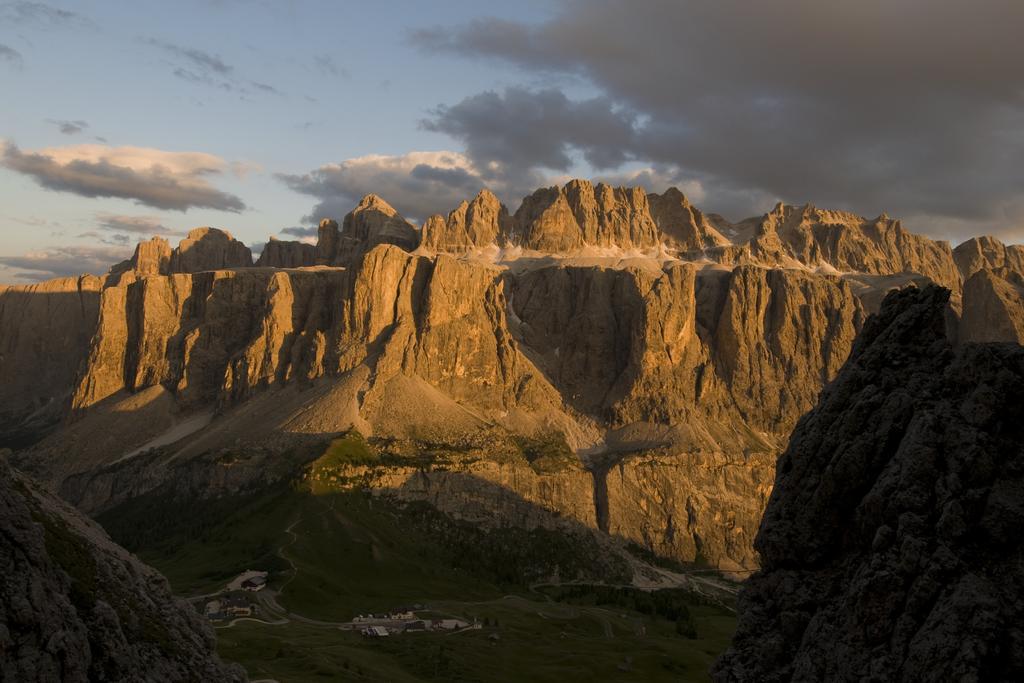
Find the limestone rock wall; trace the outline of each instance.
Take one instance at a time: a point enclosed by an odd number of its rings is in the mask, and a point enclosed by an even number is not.
[[[298,241],[279,240],[271,236],[257,260],[256,265],[262,267],[285,268],[296,268],[316,265],[317,253],[316,246]]]
[[[92,275],[52,280],[40,284],[21,286],[0,286],[0,446],[16,447],[32,441],[59,421],[69,406],[72,389],[87,357],[89,344],[98,319],[102,280]]]

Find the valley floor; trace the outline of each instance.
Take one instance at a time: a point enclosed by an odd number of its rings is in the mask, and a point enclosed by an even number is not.
[[[102,518],[112,533],[168,576],[177,593],[195,596],[215,593],[245,568],[271,571],[270,586],[254,595],[260,606],[258,616],[226,622],[217,631],[221,656],[244,665],[251,678],[284,681],[359,680],[486,680],[490,681],[639,680],[706,680],[709,666],[728,644],[735,622],[730,612],[692,595],[607,587],[571,586],[529,587],[529,582],[508,580],[538,565],[570,566],[581,559],[541,539],[535,545],[518,538],[506,557],[498,553],[474,554],[465,547],[475,541],[450,532],[438,535],[409,518],[429,516],[429,511],[403,509],[361,493],[313,492],[294,485],[172,512],[167,501],[152,500],[114,511]],[[411,603],[425,606],[418,616],[461,619],[483,627],[464,631],[409,633],[374,639],[338,627],[360,613],[382,612]],[[143,514],[149,521],[145,536],[133,536],[131,519]]]

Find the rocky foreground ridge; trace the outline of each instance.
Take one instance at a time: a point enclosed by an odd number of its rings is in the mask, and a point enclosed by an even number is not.
[[[155,487],[189,461],[223,451],[275,454],[356,428],[367,437],[430,444],[506,442],[510,435],[563,439],[580,460],[578,469],[546,473],[478,465],[458,486],[495,483],[539,507],[676,559],[743,573],[759,564],[751,543],[774,477],[774,463],[799,415],[808,410],[845,361],[866,313],[876,309],[886,291],[913,283],[939,282],[957,293],[949,315],[970,340],[1021,339],[1020,248],[984,238],[957,247],[908,233],[897,221],[781,204],[762,217],[733,224],[695,208],[677,189],[659,195],[577,181],[531,194],[513,215],[486,189],[445,216],[432,216],[417,229],[381,198],[369,194],[340,224],[322,220],[316,245],[271,240],[255,266],[245,246],[221,230],[197,228],[175,250],[159,238],[140,244],[133,257],[106,276],[0,289],[1,440],[26,447],[51,424],[60,428],[18,455],[18,461],[85,509],[98,510]],[[376,478],[415,493],[423,482],[392,471]],[[205,472],[218,481],[239,482],[239,474]]]
[[[0,452],[0,566],[3,585],[0,595],[0,677],[6,681],[32,682],[69,681],[246,681],[242,668],[224,663],[215,655],[215,638],[209,623],[188,604],[174,598],[164,577],[112,542],[99,526],[10,468],[5,454]]]
[[[740,590],[739,627],[730,650],[716,663],[715,676],[719,681],[1020,680],[1024,673],[1024,570],[1020,530],[1024,522],[1024,348],[1017,344],[951,344],[945,307],[949,292],[933,286],[890,294],[879,315],[868,320],[843,371],[823,393],[819,405],[801,420],[778,464],[777,480],[755,543],[763,566]]]

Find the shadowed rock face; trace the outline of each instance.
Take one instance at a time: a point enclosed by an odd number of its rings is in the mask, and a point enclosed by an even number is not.
[[[317,251],[314,245],[296,241],[284,241],[271,237],[266,244],[255,265],[262,267],[287,268],[297,268],[315,265]]]
[[[169,273],[190,273],[228,268],[251,267],[252,263],[251,251],[241,242],[233,238],[229,232],[213,228],[204,227],[191,230],[170,255]]]
[[[70,403],[70,391],[88,354],[89,341],[96,331],[102,280],[94,275],[57,279],[33,285],[0,287],[0,446],[16,447],[36,439],[38,435],[61,420]]]
[[[247,678],[239,666],[224,664],[215,654],[215,639],[211,627],[190,605],[174,598],[164,577],[112,542],[100,527],[11,469],[0,451],[0,570],[3,580],[0,602],[0,678],[9,681],[48,683],[52,681],[243,681]]]
[[[1024,571],[1021,529],[1024,524],[1024,348],[1014,344],[951,344],[945,336],[947,291],[931,285],[890,294],[877,317],[869,319],[841,373],[823,393],[819,405],[800,421],[777,467],[776,483],[755,542],[763,567],[741,590],[739,626],[731,649],[717,663],[713,674],[719,681],[1020,680],[1024,673]]]

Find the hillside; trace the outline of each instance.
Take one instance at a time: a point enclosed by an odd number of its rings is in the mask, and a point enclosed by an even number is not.
[[[3,575],[3,590],[0,594],[0,679],[14,681],[187,681],[202,680],[243,681],[246,677],[239,667],[226,665],[216,656],[213,630],[188,604],[173,597],[165,578],[111,541],[99,526],[9,467],[5,453],[0,452],[0,569]]]

